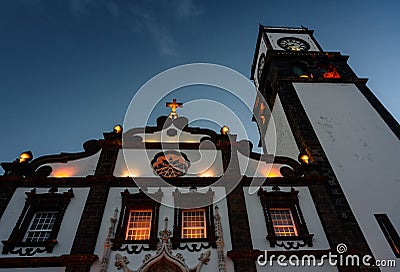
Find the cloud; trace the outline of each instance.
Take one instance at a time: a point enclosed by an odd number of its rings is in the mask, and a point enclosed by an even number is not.
[[[146,6],[144,7],[137,5],[132,5],[131,8],[132,15],[136,18],[137,22],[141,27],[141,30],[147,32],[150,37],[154,42],[158,48],[160,54],[165,56],[172,57],[178,57],[178,44],[177,42],[171,33],[170,27],[166,24],[164,19],[153,9]]]
[[[152,38],[156,43],[159,49],[161,55],[172,57],[177,57],[178,55],[178,44],[174,38],[171,34],[167,27],[163,26],[160,26],[154,22],[149,21],[148,24],[148,29],[149,33]]]
[[[186,19],[196,17],[200,15],[203,11],[202,9],[195,5],[193,0],[177,0],[173,2],[176,7],[176,11],[179,16]]]
[[[172,31],[174,23],[182,23],[181,20],[190,20],[200,15],[204,11],[196,5],[193,0],[173,0],[169,1],[159,0],[137,0],[133,1],[97,0],[70,0],[70,11],[76,16],[81,16],[86,13],[89,9],[96,8],[102,8],[108,11],[114,18],[119,18],[125,15],[131,17],[134,25],[132,27],[137,30],[147,32],[158,48],[161,55],[171,57],[177,57],[179,54],[179,45]]]

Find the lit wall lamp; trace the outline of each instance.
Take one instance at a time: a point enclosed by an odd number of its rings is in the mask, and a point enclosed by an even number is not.
[[[229,134],[230,130],[228,126],[223,126],[221,129],[221,134],[225,135]]]
[[[306,154],[300,154],[299,157],[299,161],[303,162],[301,163],[309,164],[310,160],[309,156]]]
[[[114,130],[113,128],[114,133],[120,134],[121,132],[122,134],[123,129],[121,125],[118,125],[114,126]]]
[[[33,156],[31,151],[26,151],[22,153],[21,153],[19,157],[19,161],[18,161],[19,163],[28,162],[32,160]]]

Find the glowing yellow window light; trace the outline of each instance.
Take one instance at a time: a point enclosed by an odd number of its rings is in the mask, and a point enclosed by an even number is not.
[[[269,209],[273,226],[274,230],[276,236],[297,236],[298,234],[293,218],[292,213],[290,208],[271,208]]]
[[[126,230],[126,240],[149,240],[150,238],[151,225],[152,215],[152,210],[150,209],[142,209],[138,210],[131,210],[129,216],[128,224]]]
[[[183,210],[182,213],[182,234],[181,232],[182,239],[187,239],[206,238],[206,213],[205,209],[192,209],[188,210]]]

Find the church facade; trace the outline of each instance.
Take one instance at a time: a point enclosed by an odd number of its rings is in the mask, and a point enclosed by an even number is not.
[[[31,151],[24,152],[15,161],[1,163],[5,173],[0,178],[0,271],[173,271],[178,272],[205,271],[396,271],[400,255],[400,218],[398,214],[400,183],[397,171],[400,149],[400,126],[366,86],[366,80],[357,77],[347,63],[348,57],[336,52],[325,52],[307,28],[281,28],[260,26],[250,75],[259,93],[254,103],[253,118],[259,128],[261,153],[253,152],[253,143],[237,139],[227,124],[218,131],[190,126],[187,118],[178,114],[182,104],[174,100],[165,104],[172,109],[169,116],[159,116],[156,125],[139,128],[123,128],[119,124],[101,139],[85,141],[82,152],[51,155],[33,158]],[[276,136],[276,151],[271,155],[271,140]]]

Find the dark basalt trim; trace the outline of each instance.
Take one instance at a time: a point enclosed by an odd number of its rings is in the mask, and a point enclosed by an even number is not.
[[[45,164],[54,163],[66,163],[69,161],[85,158],[93,155],[100,151],[101,148],[98,140],[88,140],[83,145],[84,151],[76,153],[62,153],[55,155],[48,155],[36,158],[30,162],[25,162],[21,163],[17,160],[13,162],[2,162],[1,165],[5,172],[4,176],[22,176],[26,177],[37,176],[47,176],[51,174],[52,170],[51,166],[39,167]]]
[[[91,156],[95,154],[99,151],[100,151],[100,147],[98,141],[99,140],[87,140],[83,145],[84,150],[83,152],[73,153],[61,153],[57,155],[48,155],[40,157],[37,158],[31,161],[30,164],[34,170],[35,169],[44,164],[51,163],[56,163],[58,162],[65,163],[69,161],[75,160]]]
[[[100,184],[107,184],[111,187],[137,187],[135,180],[140,184],[152,184],[152,186],[163,186],[167,185],[163,182],[157,183],[158,178],[140,178],[124,177],[102,176],[79,177],[64,178],[33,178],[17,179],[14,177],[0,177],[0,182],[4,184],[11,183],[17,187],[37,188],[44,187],[48,188],[52,187],[63,188],[76,188],[89,187]],[[283,185],[288,186],[307,186],[313,184],[325,183],[327,181],[327,177],[319,175],[308,175],[301,177],[272,177],[268,178],[258,177],[249,177],[245,176],[236,176],[224,177],[228,180],[231,179],[235,182],[239,177],[241,180],[238,186],[249,186],[255,179],[258,184],[263,184],[263,186]],[[200,187],[210,186],[216,182],[219,178],[217,177],[180,177],[169,179],[168,183],[177,186],[188,187],[188,184],[192,184],[194,183]]]
[[[77,255],[62,255],[58,257],[25,257],[21,258],[17,257],[7,258],[0,258],[0,268],[18,268],[41,267],[61,267],[71,265],[90,265],[99,258],[98,256],[93,254],[81,254]]]
[[[94,252],[98,237],[99,231],[101,225],[105,207],[106,205],[109,192],[109,184],[105,183],[100,183],[96,184],[92,184],[88,195],[86,201],[78,227],[73,243],[71,250],[71,254],[89,254]]]
[[[347,200],[337,178],[334,173],[324,150],[319,140],[303,107],[291,81],[287,81],[283,84],[280,80],[280,84],[277,87],[284,111],[287,117],[296,142],[301,152],[307,153],[311,159],[321,165],[321,175],[328,177],[328,182],[324,185],[327,187],[315,186],[309,186],[311,194],[331,248],[341,243],[345,243],[353,248],[362,249],[363,254],[373,255]],[[343,271],[343,267],[338,268]]]
[[[203,128],[195,127],[188,127],[188,119],[184,117],[179,117],[173,120],[165,116],[161,116],[157,118],[157,126],[150,126],[143,128],[137,128],[131,129],[125,132],[123,136],[125,140],[125,138],[134,136],[138,134],[149,133],[153,133],[161,131],[173,125],[184,132],[188,132],[192,134],[202,134],[207,135],[211,137],[217,137],[219,134],[212,130]]]
[[[392,115],[383,105],[379,100],[365,84],[367,82],[356,82],[356,85],[360,91],[381,117],[392,131],[397,137],[400,141],[400,125],[398,122]]]

